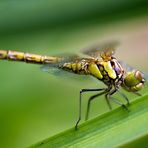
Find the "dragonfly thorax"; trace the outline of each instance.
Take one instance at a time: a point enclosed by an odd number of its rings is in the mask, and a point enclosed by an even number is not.
[[[111,60],[107,61],[98,62],[97,65],[98,68],[101,73],[102,77],[103,78],[99,80],[101,80],[107,85],[113,84],[115,85],[119,85],[121,84],[123,79],[124,71],[122,67],[118,61],[114,58],[112,56]]]
[[[115,58],[111,57],[111,59],[107,61],[108,60],[100,59],[80,59],[74,62],[67,62],[63,64],[60,68],[61,68],[67,71],[73,72],[77,74],[91,75],[96,78],[102,81],[107,85],[111,84],[109,83],[114,83],[118,84],[122,79],[124,74],[124,71],[122,67],[118,61]]]

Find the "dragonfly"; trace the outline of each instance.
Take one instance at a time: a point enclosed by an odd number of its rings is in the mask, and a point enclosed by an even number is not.
[[[47,68],[53,67],[62,70],[80,75],[86,75],[94,77],[98,80],[103,82],[104,83],[106,87],[102,88],[95,88],[81,89],[80,92],[79,101],[79,105],[78,118],[75,125],[75,127],[76,131],[81,120],[82,108],[82,94],[86,92],[97,92],[96,94],[91,96],[88,100],[87,105],[87,109],[85,117],[86,121],[88,119],[90,110],[91,102],[96,98],[102,95],[104,95],[107,103],[110,109],[112,109],[110,102],[111,100],[128,111],[129,100],[127,96],[122,92],[119,90],[122,88],[129,92],[135,93],[137,95],[141,95],[137,92],[140,91],[144,86],[145,80],[143,72],[139,70],[134,69],[128,66],[119,60],[114,56],[116,49],[115,51],[116,42],[111,42],[111,43],[99,45],[92,46],[89,48],[84,49],[86,50],[82,50],[82,54],[85,55],[84,57],[76,55],[58,56],[47,56],[34,54],[10,50],[0,50],[0,60],[19,61],[25,62],[27,63],[40,64]],[[121,96],[121,97],[125,99],[126,103],[126,104],[120,102],[120,101],[113,97],[113,93],[114,94],[118,92]]]

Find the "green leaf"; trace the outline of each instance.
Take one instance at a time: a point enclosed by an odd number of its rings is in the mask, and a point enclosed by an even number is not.
[[[77,131],[76,132],[74,128],[72,128],[64,132],[49,138],[31,146],[31,148],[48,148],[53,147],[51,148],[60,147],[75,147],[80,148],[85,147],[100,147],[102,148],[107,147],[105,148],[112,147],[126,147],[134,145],[139,146],[142,144],[146,146],[147,137],[148,131],[148,98],[148,93],[140,98],[132,102],[129,107],[130,112],[128,112],[124,109],[121,107],[117,108],[94,119],[86,122],[84,124],[80,125]]]

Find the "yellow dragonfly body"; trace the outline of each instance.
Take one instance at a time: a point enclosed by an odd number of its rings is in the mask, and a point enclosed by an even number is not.
[[[127,101],[127,104],[129,104],[129,100],[124,93],[120,92],[120,87],[121,87],[130,92],[135,92],[133,93],[138,94],[137,91],[141,90],[143,87],[145,82],[143,73],[138,70],[134,70],[128,71],[123,67],[122,63],[115,58],[114,55],[115,50],[111,47],[109,46],[105,46],[107,47],[100,47],[102,48],[95,47],[94,49],[94,47],[88,50],[83,51],[83,54],[88,55],[88,57],[84,57],[74,56],[68,58],[68,57],[45,56],[27,53],[15,51],[7,50],[0,50],[0,60],[20,61],[37,64],[42,64],[50,66],[56,67],[63,70],[77,74],[86,75],[90,75],[94,77],[103,82],[107,86],[106,88],[96,89],[84,89],[80,90],[79,109],[79,116],[75,126],[76,130],[81,119],[81,107],[82,93],[85,92],[94,91],[98,92],[98,93],[90,97],[88,101],[87,107],[86,120],[88,119],[91,101],[95,99],[97,97],[104,94],[107,102],[110,108],[111,108],[110,101],[111,100],[121,106],[128,110],[127,105],[123,104],[114,98],[113,97],[112,95],[117,92]]]

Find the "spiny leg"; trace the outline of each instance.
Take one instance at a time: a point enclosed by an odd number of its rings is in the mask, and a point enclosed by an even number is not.
[[[111,105],[108,97],[106,96],[109,94],[106,94],[105,97],[107,104],[108,105],[110,110],[112,110],[112,106]]]
[[[130,103],[129,100],[125,94],[119,91],[119,89],[117,90],[122,97],[127,101],[127,105],[131,104]]]
[[[130,103],[129,100],[125,94],[119,91],[119,89],[117,90],[124,99],[125,97],[126,102],[127,100],[127,105],[131,104]],[[137,92],[132,92],[136,95],[141,96],[141,94]],[[127,108],[127,107],[126,106],[126,108]],[[128,109],[128,111],[129,111],[129,110]]]
[[[120,92],[118,87],[115,87],[112,91],[107,93],[106,98],[109,100],[110,99],[116,103],[117,104],[121,106],[127,110],[128,111],[129,111],[127,107],[125,105],[114,98],[111,96],[118,91],[125,99],[127,99],[128,102],[128,99],[124,94]]]
[[[126,110],[129,112],[129,110],[126,105],[122,103],[114,98],[110,96],[110,99],[116,103],[117,104],[121,106]]]
[[[141,94],[137,92],[133,92],[134,94],[138,96],[143,96]]]
[[[81,110],[82,106],[81,108],[82,100],[82,93],[85,92],[98,91],[105,90],[107,88],[103,88],[101,89],[84,89],[80,90],[80,94],[79,103],[79,114],[78,119],[75,126],[75,130],[77,130],[78,125],[81,119]]]
[[[121,106],[129,112],[128,108],[125,106],[127,105],[125,105],[119,101],[112,97],[112,96],[115,92],[119,91],[118,88],[115,88],[113,91],[109,92],[106,96],[107,98],[112,100],[113,101],[117,104]]]
[[[109,91],[113,88],[112,87],[111,85],[110,88],[109,88],[107,93],[106,93],[105,97],[107,104],[108,105],[110,110],[112,109],[112,107],[110,103],[110,101],[108,95],[113,95],[117,90],[116,91],[117,88],[112,91]]]
[[[88,119],[90,110],[91,101],[95,99],[95,98],[104,94],[107,92],[107,89],[102,89],[99,91],[106,90],[98,94],[91,96],[88,101],[87,105],[87,109],[85,119],[86,121]]]

